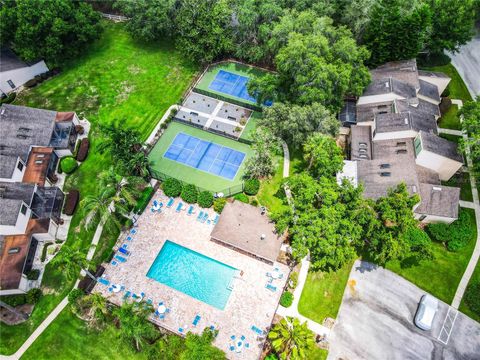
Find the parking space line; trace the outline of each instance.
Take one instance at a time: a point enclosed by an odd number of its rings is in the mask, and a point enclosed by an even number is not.
[[[446,315],[443,323],[442,328],[437,339],[438,340],[444,344],[447,345],[454,326],[454,324],[458,314],[458,310],[455,309],[451,307],[450,306]]]

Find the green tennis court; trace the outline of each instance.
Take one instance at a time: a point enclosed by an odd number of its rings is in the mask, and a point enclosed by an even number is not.
[[[246,160],[251,156],[253,152],[249,145],[245,144],[186,125],[176,122],[172,122],[151,151],[148,158],[153,162],[152,168],[154,177],[162,178],[162,174],[167,176],[176,178],[184,182],[193,184],[201,188],[214,192],[219,192],[231,187],[241,186],[244,169]],[[232,149],[245,154],[245,157],[241,163],[233,179],[230,180],[224,177],[188,165],[165,157],[175,139],[180,134],[185,134],[223,147]]]

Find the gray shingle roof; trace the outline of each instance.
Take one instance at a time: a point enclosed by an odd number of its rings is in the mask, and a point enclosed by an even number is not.
[[[406,60],[389,62],[379,66],[375,69],[371,70],[372,78],[377,79],[387,77],[391,77],[397,80],[401,81],[410,85],[417,89],[420,87],[418,76],[417,68],[416,59],[409,59],[411,60]]]
[[[395,105],[398,112],[404,112],[409,111],[412,113],[416,113],[420,116],[421,115],[427,115],[440,116],[440,111],[439,106],[427,101],[419,99],[414,106],[409,100],[395,100]]]
[[[439,78],[450,79],[450,77],[445,74],[441,72],[426,71],[422,70],[418,70],[418,74],[419,76],[423,76],[435,78]]]
[[[434,100],[440,102],[440,95],[438,89],[439,88],[435,85],[420,79],[420,85],[419,94]]]
[[[19,68],[28,67],[29,65],[16,56],[9,48],[4,47],[0,49],[0,72],[4,72],[14,70]]]
[[[4,182],[0,182],[0,225],[15,225],[22,202],[24,202],[28,205],[30,205],[33,196],[35,185],[33,184],[20,183]]]
[[[385,114],[377,114],[375,119],[376,131],[378,133],[401,131],[410,130],[431,132],[437,134],[437,125],[435,117],[433,115],[423,114],[407,111],[409,112]]]
[[[372,149],[371,130],[370,126],[361,125],[351,126],[351,160],[367,160],[372,159]]]
[[[460,194],[460,188],[422,183],[420,185],[420,192],[421,202],[414,212],[418,214],[422,214],[446,217],[451,218],[458,218],[458,213]]]
[[[40,146],[48,146],[50,142],[55,123],[56,112],[47,110],[4,104],[0,109],[0,133],[1,137],[0,150],[0,178],[11,178],[16,166],[18,156],[26,163],[31,145]]]
[[[428,133],[421,131],[420,134],[422,142],[423,149],[445,157],[459,162],[463,163],[463,156],[459,153],[457,144],[442,138],[436,135]]]

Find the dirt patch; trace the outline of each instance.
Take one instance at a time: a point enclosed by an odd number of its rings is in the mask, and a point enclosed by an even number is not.
[[[145,73],[145,70],[140,67],[136,65],[130,65],[128,68],[128,70],[131,74],[136,75]]]

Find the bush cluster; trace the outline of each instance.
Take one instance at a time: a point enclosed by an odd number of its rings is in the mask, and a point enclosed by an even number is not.
[[[72,173],[76,170],[78,166],[77,162],[73,157],[69,156],[62,158],[60,162],[60,166],[63,172],[67,174],[71,174]]]
[[[171,197],[175,197],[179,196],[182,191],[182,185],[180,181],[176,179],[172,178],[169,178],[163,182],[162,187],[163,191],[167,196]]]
[[[469,285],[468,286],[465,293],[465,301],[469,308],[476,314],[480,316],[480,282],[476,282]]]
[[[9,104],[13,102],[15,100],[16,96],[16,92],[11,92],[11,93],[4,97],[0,100],[0,104]]]
[[[239,193],[234,196],[234,199],[242,202],[247,204],[249,203],[249,199],[248,196],[243,193]]]
[[[259,180],[255,178],[251,178],[251,179],[246,180],[244,184],[244,190],[245,194],[250,195],[255,195],[258,193],[260,186],[260,182]]]
[[[38,269],[31,269],[27,274],[27,279],[30,280],[37,280],[39,278],[40,274],[40,270]]]
[[[26,299],[27,303],[31,304],[35,304],[38,302],[42,295],[42,293],[41,289],[37,288],[33,288],[28,291],[26,295]]]
[[[216,198],[213,202],[214,211],[219,214],[222,212],[224,207],[225,207],[226,203],[226,199],[224,198]]]
[[[197,200],[200,207],[205,208],[210,208],[212,205],[214,200],[213,199],[213,194],[208,191],[201,191],[198,196],[198,200]]]
[[[280,304],[284,307],[289,307],[292,305],[294,297],[292,293],[287,291],[282,294],[280,300]]]
[[[69,304],[75,304],[77,300],[85,294],[83,290],[78,288],[73,288],[68,295],[68,300]]]
[[[453,251],[457,251],[465,247],[472,238],[474,230],[472,226],[471,216],[469,212],[461,211],[458,219],[449,225],[443,223],[431,224],[427,226],[427,231],[431,238],[433,240],[444,243],[447,245],[448,250]]]
[[[191,184],[185,184],[182,189],[181,194],[181,198],[186,202],[190,204],[196,203],[197,201],[198,196],[198,192],[195,186]]]

